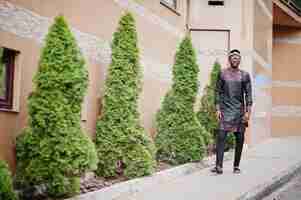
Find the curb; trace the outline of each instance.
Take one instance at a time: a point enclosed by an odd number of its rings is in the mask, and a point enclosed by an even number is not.
[[[296,174],[301,172],[301,161],[293,166],[286,170],[282,172],[278,175],[274,177],[269,181],[260,185],[257,186],[251,190],[247,192],[238,198],[237,200],[262,200],[263,198],[268,196],[287,183],[293,178],[297,175]]]
[[[68,199],[69,200],[93,200],[100,199],[113,200],[121,197],[125,197],[129,195],[133,195],[135,193],[140,192],[155,185],[162,184],[169,182],[177,178],[183,177],[205,168],[207,168],[214,165],[215,161],[215,156],[211,156],[206,158],[202,161],[197,163],[190,163],[182,165],[155,173],[151,176],[139,178],[131,180],[124,182],[118,183],[109,187],[96,191],[84,194]],[[224,160],[226,161],[231,159],[233,155],[233,151],[225,152],[225,156]]]

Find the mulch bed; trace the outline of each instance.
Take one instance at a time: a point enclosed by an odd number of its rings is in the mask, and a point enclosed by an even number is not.
[[[98,177],[94,176],[96,177],[91,177],[85,180],[82,180],[81,183],[81,188],[80,186],[81,194],[82,194],[95,191],[102,189],[106,187],[109,187],[113,185],[114,184],[122,182],[127,180],[127,178],[123,177],[119,177],[112,179],[107,179],[100,177]]]
[[[123,176],[121,176],[109,179],[106,179],[102,177],[98,177],[93,173],[89,173],[85,175],[87,176],[81,178],[80,189],[80,194],[83,194],[100,190],[104,188],[109,187],[115,184],[123,182],[129,180],[129,179]],[[20,196],[20,200],[54,200],[47,197],[46,190],[45,186],[41,185],[42,186],[35,186],[28,188],[24,188],[17,190]],[[157,172],[172,168],[173,166],[166,163],[160,162],[157,165],[155,172],[156,171]]]
[[[83,194],[100,190],[104,188],[109,187],[115,184],[123,182],[128,180],[126,177],[122,176],[117,177],[110,179],[106,179],[102,177],[98,177],[92,173],[91,174],[87,174],[86,176],[81,178],[80,194]],[[41,192],[40,193],[38,188],[38,190],[34,189],[33,194],[37,194],[38,195],[33,195],[29,198],[28,199],[33,200],[50,200],[49,198],[45,197],[45,193]],[[155,171],[158,172],[169,169],[175,167],[167,163],[162,162],[158,162]],[[214,154],[214,146],[210,146],[207,152],[207,156],[210,156]],[[26,199],[28,198],[24,198],[20,200],[28,200]]]
[[[81,194],[85,194],[86,193],[95,191],[100,190],[104,188],[109,187],[117,183],[123,182],[128,180],[127,178],[122,176],[111,179],[106,179],[101,177],[97,177],[92,175],[91,176],[87,178],[83,178],[81,182],[81,186],[80,191],[81,189]],[[172,168],[173,166],[163,162],[159,162],[157,165],[156,172],[157,172]]]
[[[106,179],[101,177],[97,177],[92,175],[88,178],[83,178],[81,182],[81,194],[83,194],[95,191],[100,190],[104,188],[109,187],[117,183],[119,183],[129,180],[125,177],[121,176],[114,178],[110,179]],[[174,167],[176,167],[164,162],[158,162],[155,171],[158,172],[169,169]],[[215,147],[213,146],[208,147],[207,156],[211,156],[214,155]]]
[[[81,194],[85,194],[86,193],[95,191],[100,190],[104,188],[109,187],[117,183],[120,183],[128,180],[126,177],[122,176],[110,179],[106,179],[104,178],[91,175],[90,176],[90,177],[83,178],[81,182]],[[169,169],[174,167],[176,167],[164,162],[158,162],[155,171],[158,172]],[[211,156],[214,155],[215,151],[215,147],[214,145],[210,145],[207,150],[207,156]]]

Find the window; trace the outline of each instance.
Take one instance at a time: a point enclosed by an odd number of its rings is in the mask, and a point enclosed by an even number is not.
[[[12,50],[2,47],[0,47],[0,108],[7,109],[12,109],[13,103],[13,91],[14,73],[14,69],[15,61],[16,51]]]
[[[175,12],[177,12],[178,6],[177,8],[178,4],[177,6],[177,0],[161,0],[160,3],[170,9]]]
[[[224,0],[209,0],[208,3],[208,5],[215,6],[224,6]]]

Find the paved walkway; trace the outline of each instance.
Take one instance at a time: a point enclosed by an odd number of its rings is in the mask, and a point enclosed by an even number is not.
[[[291,138],[279,139],[271,139],[261,144],[247,150],[243,155],[241,166],[243,173],[238,175],[232,173],[232,161],[226,162],[224,164],[224,175],[215,175],[210,173],[210,169],[205,169],[187,176],[177,179],[172,182],[158,185],[127,197],[118,198],[115,200],[235,200],[243,194],[259,185],[272,180],[272,178],[278,175],[295,165],[301,162],[301,137],[289,137]]]

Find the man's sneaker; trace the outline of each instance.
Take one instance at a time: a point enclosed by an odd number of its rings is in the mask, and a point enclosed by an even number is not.
[[[233,173],[238,174],[242,173],[241,172],[241,169],[240,171],[239,167],[234,167],[233,172]]]
[[[220,167],[215,167],[212,169],[211,170],[212,173],[223,174],[223,169]]]

